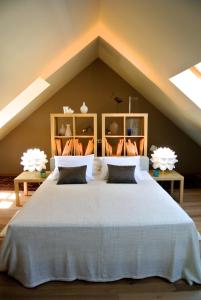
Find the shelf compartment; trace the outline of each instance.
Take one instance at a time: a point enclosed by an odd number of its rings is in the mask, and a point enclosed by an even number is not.
[[[139,136],[144,135],[144,118],[142,117],[134,117],[126,116],[125,125],[125,135],[130,136]]]
[[[112,138],[108,137],[110,138],[105,138],[104,143],[105,151],[105,155],[108,156],[124,156],[125,154],[125,143],[124,145],[125,140],[122,136],[122,138],[116,137],[117,138]]]
[[[50,114],[51,140],[51,144],[52,156],[57,155],[62,155],[64,150],[65,153],[69,153],[69,141],[72,140],[73,148],[72,152],[70,150],[70,155],[76,155],[75,146],[74,146],[77,139],[79,140],[79,143],[82,143],[83,152],[82,150],[81,153],[85,154],[87,148],[88,142],[90,146],[93,140],[93,151],[94,155],[97,155],[97,115],[92,113],[88,114]],[[66,124],[70,124],[71,132],[71,136],[66,136],[64,130],[60,130],[61,127],[65,127],[66,130]],[[88,130],[83,133],[82,130],[84,127],[88,126]],[[89,132],[89,128],[92,130]]]
[[[113,117],[106,117],[105,120],[105,135],[108,136],[123,136],[124,134],[124,119],[123,117],[119,117],[113,116],[115,117],[111,116]],[[107,133],[111,132],[110,133],[110,134]]]
[[[93,136],[94,134],[94,122],[93,117],[88,116],[90,117],[85,117],[83,118],[79,117],[75,117],[75,136]]]
[[[72,117],[60,118],[62,117],[56,117],[55,120],[55,135],[58,136],[64,136],[64,134],[66,130],[67,124],[70,124],[70,127],[72,135],[73,135],[73,121]],[[65,131],[63,132],[60,131],[64,128]]]
[[[130,137],[126,138],[125,139],[125,152],[127,156],[133,156],[140,155],[140,156],[144,155],[144,137],[140,138],[141,139],[137,138]]]
[[[116,155],[117,148],[119,139],[124,139],[124,151],[122,152],[124,156],[129,155],[136,155],[138,154],[147,156],[147,147],[148,125],[148,114],[144,113],[121,113],[117,114],[104,113],[102,116],[102,154],[103,156],[107,155],[106,150],[106,140],[112,148],[112,155]],[[108,134],[108,129],[110,129],[110,124],[115,121],[118,125],[118,132]],[[128,140],[130,143],[129,147],[127,147]]]
[[[95,154],[95,150],[96,148],[95,146],[93,137],[89,139],[83,138],[73,138],[71,137],[67,138],[67,136],[64,140],[64,138],[55,138],[55,155],[63,156],[74,155],[84,155]]]

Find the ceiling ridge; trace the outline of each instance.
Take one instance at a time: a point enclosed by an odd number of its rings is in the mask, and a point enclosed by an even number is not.
[[[48,88],[0,130],[0,140],[30,114],[46,101],[64,85],[71,80],[97,57],[103,61],[126,81],[135,88],[149,101],[201,146],[201,123],[200,110],[179,91],[173,85],[169,80],[171,75],[198,58],[200,51],[198,43],[191,38],[195,28],[199,28],[199,19],[193,17],[197,15],[199,6],[198,2],[194,7],[189,3],[184,4],[182,11],[177,1],[172,4],[164,4],[157,0],[151,4],[145,0],[138,3],[134,1],[118,2],[114,6],[111,0],[103,1],[86,0],[85,6],[81,0],[77,4],[81,10],[77,12],[78,6],[74,6],[73,2],[65,6],[55,4],[47,11],[41,3],[42,12],[32,3],[33,7],[41,18],[34,22],[30,32],[23,26],[19,26],[17,39],[22,42],[24,37],[29,37],[31,31],[34,41],[34,30],[39,29],[42,33],[36,41],[42,43],[35,48],[31,48],[32,43],[30,39],[30,46],[20,51],[22,43],[16,44],[20,47],[16,53],[25,53],[25,58],[20,56],[13,56],[8,68],[8,76],[13,67],[12,63],[26,61],[32,68],[27,77],[30,81],[34,81],[34,76],[41,77],[51,84]],[[13,10],[13,20],[6,25],[11,25],[11,33],[15,32],[13,25],[14,20],[19,21],[19,25],[26,21],[27,15],[23,14],[24,18],[19,18],[18,10],[23,13],[27,8],[19,6],[6,7]],[[26,75],[22,75],[16,82],[14,90],[19,92],[19,83],[21,88],[26,81]],[[45,38],[46,43],[51,42],[52,55],[48,55],[48,44],[43,43]],[[7,46],[5,53],[9,53],[12,44],[3,43]],[[170,12],[173,19],[171,25],[169,20],[165,18]],[[49,15],[59,17],[57,22],[53,22]],[[8,99],[15,92],[5,93]],[[54,47],[54,41],[59,41],[58,46]],[[160,15],[154,8],[160,8]],[[8,30],[8,36],[15,38]],[[170,27],[175,29],[170,35]],[[48,25],[54,31],[50,33]],[[34,65],[34,59],[37,64],[37,69]],[[31,60],[31,53],[33,57],[33,64]],[[186,21],[186,12],[189,17]],[[47,50],[42,47],[47,45]],[[79,20],[78,16],[84,17]],[[60,35],[58,40],[56,34]],[[5,89],[9,90],[6,84]],[[42,17],[46,17],[45,22]],[[87,10],[82,11],[83,7]]]

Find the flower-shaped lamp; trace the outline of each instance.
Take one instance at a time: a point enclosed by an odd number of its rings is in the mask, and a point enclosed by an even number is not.
[[[47,155],[42,151],[39,149],[36,148],[32,149],[28,149],[27,152],[24,152],[22,157],[21,158],[21,165],[25,166],[24,167],[24,171],[28,171],[32,172],[35,171],[39,171],[39,172],[44,169],[46,169],[46,165],[44,165],[48,162],[47,157]]]
[[[173,170],[175,166],[175,163],[178,162],[177,157],[178,156],[174,154],[176,153],[169,148],[165,147],[160,147],[155,150],[153,154],[150,155],[152,156],[151,160],[153,164],[153,168],[155,169],[159,168],[160,170],[165,171],[166,169],[171,170]]]

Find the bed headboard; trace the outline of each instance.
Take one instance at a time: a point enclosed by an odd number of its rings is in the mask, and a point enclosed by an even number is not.
[[[149,171],[149,158],[146,156],[140,156],[140,164],[141,170]]]
[[[149,171],[149,158],[146,156],[140,156],[140,166],[141,170]],[[54,169],[55,164],[54,161],[54,157],[50,158],[50,170],[53,171]],[[98,157],[95,157],[95,159],[98,159]]]

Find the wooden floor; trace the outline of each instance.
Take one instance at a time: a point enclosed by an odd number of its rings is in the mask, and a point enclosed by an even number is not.
[[[189,286],[186,282],[181,280],[174,283],[170,283],[166,280],[154,277],[141,280],[136,280],[126,279],[110,283],[93,283],[81,281],[67,282],[50,282],[33,289],[28,289],[23,287],[15,280],[4,273],[0,273],[0,299],[2,300],[6,299],[11,300],[13,299],[34,300],[46,299],[51,300],[56,299],[60,300],[64,299],[81,300],[79,299],[89,300],[94,299],[103,300],[129,300],[133,299],[146,300],[151,300],[155,299],[159,300],[201,300],[201,286],[197,285]],[[198,230],[201,232],[201,189],[194,190],[185,190],[184,197],[184,204],[182,205],[185,210],[194,220]],[[18,209],[16,207],[14,201],[14,192],[0,192],[0,231],[5,226]],[[1,208],[3,206],[7,206],[12,205],[8,208]],[[178,193],[175,193],[175,196],[178,200]],[[23,201],[27,201],[27,198],[24,197]]]

